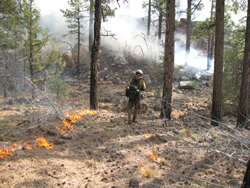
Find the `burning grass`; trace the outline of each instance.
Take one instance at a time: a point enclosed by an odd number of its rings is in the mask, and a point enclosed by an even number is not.
[[[105,110],[95,111],[76,109],[84,102],[80,101],[78,106],[73,106],[65,116],[65,123],[56,119],[50,119],[41,128],[27,129],[32,125],[25,123],[19,123],[23,117],[17,116],[8,117],[5,122],[1,122],[0,129],[4,131],[2,138],[10,155],[0,160],[0,181],[2,187],[66,187],[116,187],[120,188],[127,187],[130,180],[135,179],[140,182],[140,186],[145,183],[151,182],[167,187],[190,187],[194,188],[203,187],[228,187],[239,187],[245,169],[244,162],[234,159],[236,158],[244,160],[248,154],[248,150],[239,141],[244,135],[208,126],[205,121],[197,118],[186,109],[177,110],[173,121],[168,122],[168,127],[163,127],[161,119],[149,114],[139,114],[140,122],[127,126],[127,114],[109,112]],[[11,148],[12,144],[17,142],[17,147]],[[224,153],[217,153],[222,147]],[[17,129],[24,132],[16,134]],[[47,144],[40,145],[45,140]],[[226,152],[231,153],[231,156],[226,155]],[[162,181],[155,182],[157,178]],[[188,112],[183,114],[180,112]]]
[[[77,112],[79,113],[67,114],[67,118],[70,118],[62,121],[63,125],[62,126],[64,127],[60,128],[57,126],[54,127],[62,133],[60,134],[66,134],[68,129],[75,130],[75,128],[70,122],[75,123],[80,120],[82,120],[83,115],[84,116],[91,115],[97,115],[98,113],[97,111],[89,110],[89,108],[85,109],[87,110],[81,110]],[[12,156],[14,151],[20,151],[21,148],[29,150],[34,149],[37,147],[33,147],[28,144],[28,140],[23,143],[23,146],[20,146],[16,144],[14,144],[8,147],[0,148],[0,160],[1,160],[9,156]],[[53,150],[55,146],[54,144],[49,144],[47,140],[46,139],[42,137],[38,138],[35,135],[36,140],[41,148],[44,148],[49,150]]]

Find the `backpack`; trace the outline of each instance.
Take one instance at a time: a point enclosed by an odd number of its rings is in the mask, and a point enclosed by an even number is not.
[[[134,77],[133,80],[132,84],[128,87],[130,88],[126,88],[126,96],[131,100],[139,100],[141,97],[141,93],[139,88],[139,84],[140,78]]]

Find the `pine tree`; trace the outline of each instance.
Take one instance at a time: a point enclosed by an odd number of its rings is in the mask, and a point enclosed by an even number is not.
[[[98,70],[99,58],[99,54],[101,42],[101,10],[102,0],[96,0],[95,3],[95,12],[94,31],[94,40],[92,48],[91,57],[91,65],[90,70],[91,68],[90,87],[90,109],[95,109],[95,110],[99,108],[98,103],[97,88],[98,90]]]
[[[247,19],[246,29],[245,38],[245,46],[243,63],[242,76],[241,86],[239,100],[238,110],[237,123],[237,127],[243,127],[247,126],[247,123],[249,115],[249,73],[250,51],[250,4],[249,6],[250,0],[248,0]]]
[[[9,73],[9,65],[11,62],[11,57],[13,53],[13,49],[15,49],[16,51],[17,46],[14,46],[14,43],[17,39],[19,35],[17,27],[18,11],[18,4],[13,0],[3,0],[1,1],[0,12],[0,25],[1,29],[0,36],[0,48],[1,54],[0,52],[1,66],[3,71],[1,75],[3,75],[2,80],[4,88],[4,97],[7,98],[8,96],[8,89],[10,84]]]
[[[171,105],[172,95],[173,73],[174,69],[174,53],[175,33],[175,0],[167,0],[166,15],[166,22],[165,43],[165,57],[164,62],[165,60],[164,71],[164,79],[163,88],[162,101],[161,118],[166,118],[170,120],[171,118],[171,113],[172,109]]]
[[[151,8],[152,4],[151,6],[151,0],[149,0],[148,5],[148,20],[147,31],[147,35],[149,38],[150,32],[151,18]]]
[[[223,62],[224,42],[224,13],[225,1],[223,0],[216,0],[216,22],[215,43],[215,56],[214,77],[213,88],[212,109],[212,119],[211,124],[214,126],[218,126],[220,121],[222,120],[222,91],[223,71]]]
[[[195,0],[187,0],[187,9],[186,13],[187,11],[186,30],[186,49],[185,66],[189,65],[188,64],[188,61],[190,53],[191,40],[192,28],[191,16],[193,15],[196,10],[201,10],[203,8],[203,4],[199,0],[197,4],[195,4]]]
[[[87,7],[83,2],[82,0],[69,0],[68,2],[69,6],[70,4],[71,10],[67,9],[65,10],[61,10],[61,11],[66,19],[66,22],[69,23],[68,28],[70,28],[70,29],[67,35],[76,35],[77,37],[77,75],[79,79],[80,73],[80,56],[81,50],[80,52],[82,33],[81,29],[83,28],[84,17],[84,12],[86,11]]]
[[[49,78],[53,75],[61,71],[65,64],[62,60],[61,56],[61,52],[56,49],[52,43],[50,51],[43,52],[43,48],[48,47],[47,45],[49,44],[51,35],[47,29],[45,30],[39,26],[40,18],[40,11],[36,8],[34,4],[34,0],[24,0],[22,4],[22,11],[23,11],[21,23],[23,25],[24,29],[27,33],[24,39],[24,47],[23,52],[29,63],[30,77],[31,82],[34,84],[38,82]],[[51,68],[47,76],[42,75],[42,77],[38,77],[42,72]],[[32,85],[32,99],[35,100],[35,89]],[[36,78],[35,75],[38,75]]]
[[[90,53],[92,48],[93,42],[93,32],[94,34],[93,29],[93,22],[94,6],[94,1],[92,0],[90,0],[89,16],[89,51]]]

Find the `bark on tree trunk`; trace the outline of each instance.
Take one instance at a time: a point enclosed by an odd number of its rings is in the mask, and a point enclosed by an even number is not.
[[[149,5],[148,16],[148,22],[147,33],[148,38],[150,34],[150,30],[151,18],[151,0],[149,0],[149,4],[148,7]]]
[[[175,34],[175,0],[167,0],[166,13],[166,23],[165,44],[165,57],[164,61],[165,61],[164,71],[164,75],[163,92],[162,97],[161,118],[166,118],[170,120],[171,119],[171,115],[172,107],[171,109],[172,91],[173,76],[174,66],[174,54]]]
[[[220,125],[219,124],[218,122],[222,120],[222,91],[223,71],[223,67],[224,37],[224,11],[225,1],[223,0],[216,0],[216,22],[215,43],[215,53],[214,74],[213,90],[212,109],[212,117],[211,125],[216,126]]]
[[[249,106],[249,72],[250,52],[250,17],[249,19],[250,13],[250,8],[249,6],[250,0],[248,0],[247,19],[246,31],[245,38],[245,49],[244,53],[243,66],[242,77],[240,93],[239,100],[238,110],[237,123],[237,127],[242,127],[240,128],[247,126]]]
[[[81,36],[80,30],[81,24],[80,26],[79,10],[78,12],[78,21],[77,19],[78,25],[78,46],[77,61],[77,76],[79,80],[80,74],[80,34]]]
[[[7,42],[7,52],[5,64],[5,71],[6,75],[4,77],[4,85],[3,83],[4,87],[4,98],[8,98],[8,86],[9,88],[8,84],[9,85],[7,81],[8,64],[8,58],[9,60],[8,56],[8,52],[9,44],[8,39]],[[7,39],[9,38],[9,23],[8,21],[7,26],[8,29],[7,34]]]
[[[30,71],[30,77],[32,84],[34,84],[34,71],[33,60],[34,62],[33,57],[33,40],[32,27],[33,29],[32,21],[30,21],[30,27],[29,31],[30,45],[29,57]],[[36,99],[35,98],[35,89],[33,85],[32,86],[31,84],[32,100]],[[31,1],[30,6],[30,12],[32,12],[32,5],[33,1]]]
[[[210,33],[209,32],[208,39],[208,45],[207,60],[207,70],[210,70],[211,68],[212,52],[213,47],[210,45],[213,45],[213,41],[212,43],[213,37],[212,38]],[[213,0],[212,0],[211,5],[211,10],[210,21],[212,20],[213,10],[213,6],[214,8],[213,4]]]
[[[160,7],[159,18],[159,22],[158,35],[158,44],[160,45],[161,41],[161,37],[162,31],[161,33],[162,27],[162,21],[163,15],[162,14],[162,10]]]
[[[4,79],[4,98],[8,98],[8,87],[7,76],[5,76]],[[5,64],[5,69],[7,75],[8,67],[8,58],[7,56]]]
[[[91,74],[90,93],[90,109],[92,109],[96,110],[99,108],[98,105],[98,97],[97,93],[98,85],[98,71],[99,59],[99,55],[101,39],[100,28],[101,30],[101,8],[102,0],[96,0],[95,3],[95,13],[94,32],[94,42],[92,47],[91,60]]]
[[[246,171],[243,179],[243,184],[242,184],[241,188],[249,188],[250,186],[250,160],[249,158],[247,165]]]
[[[186,53],[185,62],[185,66],[189,65],[188,64],[188,61],[190,53],[190,48],[191,32],[191,0],[188,0],[187,3],[188,3],[187,12],[187,19],[186,34]]]
[[[212,60],[214,52],[214,39],[215,37],[213,33],[211,41],[211,45],[210,58]],[[211,67],[211,64],[210,65]]]
[[[211,66],[211,61],[210,57],[211,49],[210,44],[211,46],[211,34],[209,34],[208,37],[208,45],[207,58],[207,70],[210,70]]]
[[[91,50],[93,43],[93,13],[94,5],[93,0],[90,0],[90,16],[89,20],[90,18],[89,23],[89,52],[91,52]]]

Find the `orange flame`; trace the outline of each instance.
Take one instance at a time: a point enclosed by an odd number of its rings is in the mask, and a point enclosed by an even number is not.
[[[21,146],[17,145],[18,144],[14,144],[10,146],[9,146],[12,152],[13,151],[20,151],[21,150]]]
[[[13,152],[18,151],[18,152],[22,150],[21,149],[22,147],[16,144],[14,144],[12,145],[7,148],[0,148],[0,160],[1,160],[9,156],[13,155]],[[50,150],[53,150],[54,146],[53,144],[49,144],[47,140],[41,137],[42,138],[37,138],[37,141],[40,141],[39,146],[42,148],[46,148]],[[26,141],[22,144],[26,147],[27,150],[36,149],[32,147],[31,148],[28,144],[28,141]],[[35,137],[36,139],[36,136]]]
[[[64,134],[68,133],[65,131],[68,129],[75,130],[75,127],[71,125],[71,121],[73,123],[77,122],[77,121],[82,119],[83,116],[91,115],[95,115],[99,113],[98,112],[93,110],[89,110],[89,108],[88,106],[86,110],[81,110],[76,113],[71,114],[67,114],[65,111],[64,115],[67,116],[68,119],[64,120],[63,123],[63,128],[59,128],[57,125],[56,128],[57,129],[62,133],[60,134]]]
[[[41,137],[42,138],[37,138],[37,141],[40,141],[39,146],[42,148],[46,148],[50,150],[53,150],[54,146],[53,144],[49,144],[47,140],[45,138]]]
[[[68,116],[73,123],[77,122],[77,121],[82,119],[83,118],[79,115],[75,114],[68,114]]]
[[[67,119],[63,121],[63,125],[66,129],[70,129],[74,130],[75,128],[75,127],[71,125],[69,119],[68,121]]]
[[[149,174],[147,170],[142,166],[140,167],[141,169],[141,171],[143,175],[147,178],[149,178]]]
[[[159,158],[156,151],[151,151],[150,154],[151,159],[155,162],[159,164],[163,164],[164,163],[162,159]]]
[[[12,155],[14,154],[10,151],[8,150],[10,149],[4,148],[0,148],[0,160],[1,160],[11,155]]]
[[[22,144],[27,148],[25,149],[30,150],[34,149],[34,148],[29,146],[28,143],[28,141],[26,141]]]
[[[145,137],[149,139],[150,138],[152,137],[148,134],[145,134]]]
[[[89,108],[88,106],[86,110],[83,110],[79,111],[79,115],[82,116],[92,115],[96,115],[99,113],[97,111],[93,110],[89,110]]]
[[[61,130],[58,126],[54,127],[62,133],[60,134],[66,134],[68,132],[64,130],[68,129],[64,127],[63,127]]]

